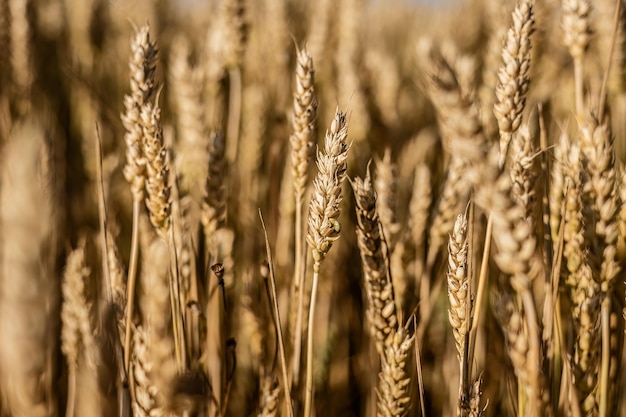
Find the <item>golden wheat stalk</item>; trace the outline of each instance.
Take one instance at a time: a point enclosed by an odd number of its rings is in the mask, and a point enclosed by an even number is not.
[[[131,56],[129,60],[131,94],[124,97],[125,113],[120,117],[126,130],[124,137],[126,145],[126,164],[123,171],[125,179],[129,182],[133,198],[133,215],[130,258],[127,285],[126,328],[124,342],[124,366],[128,374],[129,370],[131,347],[131,326],[133,315],[136,278],[138,259],[140,203],[143,198],[146,178],[146,164],[144,154],[143,126],[141,118],[143,106],[151,100],[156,92],[154,76],[156,68],[157,49],[155,43],[150,40],[149,26],[144,26],[137,31],[131,42]]]
[[[301,352],[304,286],[303,284],[306,266],[306,253],[304,244],[303,229],[304,225],[303,221],[304,215],[303,211],[304,195],[308,179],[308,173],[314,152],[317,103],[314,87],[314,72],[313,59],[305,48],[297,51],[296,80],[293,105],[294,111],[292,123],[293,132],[290,137],[291,149],[291,171],[293,179],[295,200],[295,257],[293,291],[295,298],[294,302],[297,310],[294,334],[293,377],[293,383],[297,386],[299,382]]]
[[[317,159],[318,173],[314,181],[314,191],[311,199],[309,212],[307,241],[311,248],[313,259],[313,279],[308,321],[306,376],[304,416],[310,417],[313,393],[313,344],[315,305],[319,275],[320,265],[335,241],[339,238],[341,226],[338,220],[340,213],[340,204],[343,198],[341,191],[342,184],[346,176],[348,151],[350,146],[346,143],[348,126],[346,115],[337,109],[329,130],[326,133],[323,152],[318,152]]]

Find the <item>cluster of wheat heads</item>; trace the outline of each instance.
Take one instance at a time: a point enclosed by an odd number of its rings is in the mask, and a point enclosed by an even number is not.
[[[356,415],[369,416],[613,416],[626,414],[622,376],[626,253],[626,41],[626,15],[619,0],[464,0],[448,7],[361,0],[222,0],[210,2],[0,0],[0,336],[0,417],[61,416],[179,416],[183,417]]]

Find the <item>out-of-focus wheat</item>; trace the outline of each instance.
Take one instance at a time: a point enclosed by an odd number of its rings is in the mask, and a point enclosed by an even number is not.
[[[4,239],[1,244],[0,305],[0,333],[7,342],[0,343],[0,385],[3,396],[3,405],[14,416],[46,416],[55,413],[55,399],[47,397],[51,391],[50,358],[45,347],[58,344],[58,340],[50,340],[49,327],[54,325],[51,309],[55,292],[54,281],[54,271],[50,269],[52,218],[52,192],[48,176],[46,140],[42,126],[37,121],[30,119],[16,125],[3,149],[3,167],[0,188],[0,220]]]
[[[352,183],[356,203],[357,221],[357,240],[364,273],[364,284],[368,300],[367,313],[370,326],[370,332],[375,342],[378,353],[384,356],[385,349],[391,345],[398,322],[392,282],[389,272],[389,259],[382,237],[381,230],[382,226],[377,211],[377,202],[368,171],[364,179],[356,177]]]
[[[382,159],[377,160],[375,166],[375,179],[374,186],[377,195],[376,200],[378,216],[383,227],[384,235],[390,253],[392,253],[396,244],[401,227],[397,220],[397,166],[391,159],[391,150],[387,148]]]

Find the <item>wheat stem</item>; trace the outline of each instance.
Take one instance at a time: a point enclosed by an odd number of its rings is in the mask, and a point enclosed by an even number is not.
[[[313,346],[314,324],[315,307],[319,277],[320,262],[315,260],[313,268],[313,279],[311,293],[309,313],[308,322],[307,343],[306,377],[305,388],[305,400],[303,417],[311,417],[311,411],[313,392]]]
[[[183,314],[181,312],[181,302],[179,281],[177,272],[178,270],[177,265],[178,263],[173,233],[174,227],[169,227],[168,234],[167,245],[170,252],[170,265],[168,275],[168,282],[170,293],[170,305],[172,313],[172,323],[176,362],[178,370],[181,374],[184,371],[186,362],[186,353]]]
[[[588,0],[563,0],[561,5],[562,15],[562,26],[564,34],[564,43],[568,48],[570,54],[574,61],[574,73],[575,95],[576,110],[578,117],[582,116],[584,103],[583,98],[583,57],[589,43],[591,35],[589,24],[589,17],[591,10],[591,6]]]
[[[575,93],[576,113],[580,116],[582,115],[584,110],[583,81],[583,64],[581,58],[574,58],[574,73]]]
[[[290,417],[294,416],[290,390],[285,349],[284,340],[277,297],[276,280],[275,280],[273,263],[267,231],[260,208],[259,211],[259,216],[263,228],[266,248],[266,254],[268,259],[271,296],[272,294],[271,300],[276,327],[280,360],[281,360],[281,369],[283,378],[284,388],[288,411]]]
[[[129,366],[130,365],[131,349],[132,320],[134,307],[134,299],[137,275],[138,255],[139,244],[138,240],[139,230],[139,220],[141,200],[134,199],[133,204],[132,234],[131,237],[131,247],[127,285],[127,293],[126,298],[127,302],[126,315],[126,324],[124,344],[124,367],[128,375],[130,371]]]
[[[294,293],[296,297],[297,308],[295,329],[294,334],[292,380],[293,386],[297,387],[299,385],[300,373],[300,367],[302,344],[302,327],[304,304],[304,279],[306,267],[306,252],[303,239],[303,223],[302,212],[303,206],[302,201],[296,201],[296,211],[295,248],[295,257],[296,259],[294,269]]]
[[[537,317],[536,309],[532,293],[529,288],[521,294],[529,337],[527,362],[533,374],[534,374],[530,381],[532,385],[530,390],[532,396],[530,403],[532,415],[537,416],[545,415],[544,405],[542,399],[542,389],[540,377],[541,363],[542,353],[540,339],[540,330]]]
[[[70,366],[68,370],[68,386],[66,411],[65,416],[68,417],[74,417],[75,413],[76,395],[76,366]]]
[[[619,29],[622,1],[620,0],[616,0],[615,3],[616,3],[611,38],[611,46],[607,60],[607,64],[603,76],[599,99],[597,112],[599,121],[602,123],[605,109],[606,93],[610,70],[611,69],[617,36]]]
[[[303,48],[297,50],[296,80],[293,104],[294,113],[292,123],[293,131],[290,137],[291,151],[291,167],[294,183],[294,193],[296,206],[295,221],[295,256],[294,279],[294,292],[297,311],[294,335],[293,382],[295,386],[299,386],[302,337],[303,298],[304,294],[303,288],[306,269],[306,252],[304,244],[303,227],[303,206],[310,163],[314,152],[314,133],[316,122],[317,103],[314,86],[314,70],[313,61],[307,50]]]
[[[491,236],[493,232],[493,217],[490,213],[488,217],[485,235],[485,238],[480,270],[478,280],[478,284],[474,306],[474,312],[470,332],[470,340],[468,350],[468,357],[473,358],[476,340],[476,336],[480,318],[481,308],[487,284],[489,268],[489,259],[492,241]]]
[[[604,297],[601,306],[601,329],[602,337],[601,346],[602,354],[599,387],[600,392],[599,417],[606,417],[608,410],[609,384],[609,370],[611,357],[610,346],[610,324],[611,302],[610,297]]]

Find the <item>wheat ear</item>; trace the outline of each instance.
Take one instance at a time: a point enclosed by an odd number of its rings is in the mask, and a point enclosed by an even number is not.
[[[305,48],[297,51],[296,80],[293,107],[294,112],[292,123],[293,132],[290,137],[291,149],[291,171],[294,185],[295,205],[295,258],[293,290],[295,297],[295,304],[297,309],[294,335],[293,382],[295,386],[299,384],[302,332],[304,286],[303,284],[306,266],[306,254],[303,232],[303,203],[311,160],[314,154],[314,137],[316,122],[317,101],[314,88],[314,71],[313,60]]]
[[[74,249],[68,256],[62,285],[63,301],[61,313],[62,326],[61,333],[61,348],[67,359],[69,372],[68,380],[68,400],[66,412],[66,417],[73,417],[75,407],[76,381],[79,357],[82,352],[90,366],[94,367],[92,356],[96,345],[90,323],[90,308],[85,295],[85,280],[90,276],[90,270],[86,267],[84,248]]]
[[[382,357],[382,362],[377,391],[377,417],[406,416],[410,407],[410,394],[409,390],[410,378],[407,371],[407,364],[408,356],[414,341],[414,336],[409,335],[408,331],[401,326],[393,334],[390,344],[385,347],[385,351]]]
[[[452,156],[463,156],[464,160],[477,161],[485,155],[483,130],[478,111],[474,103],[467,93],[462,90],[457,75],[449,63],[429,44],[422,44],[419,51],[424,58],[424,63],[429,80],[428,88],[429,96],[437,111],[438,122],[441,128],[444,141],[444,149]]]
[[[214,235],[216,231],[224,227],[226,223],[226,185],[225,180],[227,164],[225,157],[225,141],[223,136],[218,132],[214,132],[209,139],[208,155],[209,153],[208,172],[205,188],[205,197],[202,208],[201,221],[208,249],[212,251],[215,246]]]
[[[594,348],[600,341],[600,297],[599,285],[593,279],[591,269],[588,262],[588,255],[589,247],[585,239],[585,224],[583,200],[583,185],[581,153],[578,143],[571,143],[569,149],[566,160],[562,161],[564,166],[564,181],[567,185],[565,188],[564,207],[563,255],[565,262],[562,271],[565,283],[568,287],[573,306],[572,308],[575,336],[574,354],[571,362],[574,384],[581,410],[586,413],[597,414],[598,408],[595,392],[597,387],[600,358],[599,352]]]
[[[138,326],[134,332],[133,343],[132,366],[132,373],[134,385],[134,400],[132,404],[133,415],[139,417],[160,417],[165,415],[163,408],[157,404],[157,398],[159,391],[152,379],[152,374],[154,367],[154,362],[150,355],[149,340],[145,330],[142,326]]]
[[[498,124],[500,139],[500,165],[504,164],[508,150],[509,144],[514,134],[520,126],[530,79],[529,74],[530,67],[531,37],[534,30],[533,0],[518,0],[512,15],[512,21],[507,33],[502,50],[502,65],[498,71],[498,83],[496,87],[496,101],[494,105],[494,111]]]
[[[480,406],[482,391],[481,393],[482,376],[479,376],[472,385],[470,389],[469,399],[469,403],[466,412],[468,417],[484,417],[487,406],[486,404],[482,409]]]
[[[129,60],[130,76],[130,94],[124,97],[125,113],[121,115],[122,122],[126,130],[124,137],[126,145],[126,164],[124,168],[124,176],[129,183],[133,197],[133,212],[131,246],[127,284],[126,328],[124,342],[124,366],[128,374],[129,369],[131,349],[131,326],[133,314],[138,257],[139,233],[139,217],[144,191],[146,176],[146,167],[143,146],[143,128],[141,119],[142,107],[151,100],[156,91],[154,78],[156,67],[157,49],[155,44],[150,40],[149,27],[145,26],[137,31],[131,42],[131,56]]]
[[[370,178],[370,174],[368,169],[365,179],[355,178],[352,183],[356,204],[357,226],[356,230],[357,236],[357,241],[364,273],[364,284],[368,298],[367,315],[370,327],[370,332],[375,342],[378,353],[383,356],[386,349],[392,344],[395,331],[398,322],[392,282],[389,273],[389,261],[387,251],[382,238],[381,232],[382,228],[377,211],[377,201]]]
[[[260,409],[256,417],[275,417],[279,415],[279,401],[280,387],[275,379],[271,377],[265,377],[261,385],[261,392]]]
[[[564,185],[564,174],[565,170],[564,165],[568,157],[570,138],[563,131],[554,147],[554,159],[550,174],[550,187],[549,191],[550,211],[550,220],[549,220],[551,236],[551,241],[558,242],[559,229],[561,222],[561,211],[565,188]]]
[[[620,267],[616,259],[618,231],[617,217],[621,204],[617,190],[617,174],[615,164],[615,156],[612,139],[606,123],[601,123],[592,115],[580,124],[580,145],[583,156],[583,163],[588,177],[585,184],[585,194],[590,211],[587,232],[591,248],[589,260],[594,278],[600,285],[601,296],[602,356],[600,379],[599,385],[600,391],[600,416],[605,416],[609,408],[609,366],[611,358],[610,345],[610,328],[611,300],[615,279],[620,271]]]
[[[457,412],[460,415],[468,415],[470,408],[470,402],[472,398],[470,383],[469,384],[472,357],[469,347],[469,336],[472,329],[472,302],[471,279],[468,263],[468,213],[457,216],[448,244],[448,270],[447,274],[448,294],[450,305],[448,311],[449,321],[453,331],[459,364],[460,374],[459,392]]]
[[[329,130],[326,133],[323,152],[318,152],[317,159],[318,172],[314,182],[314,190],[311,200],[309,212],[307,241],[312,250],[313,262],[313,279],[308,321],[306,375],[304,417],[310,417],[313,392],[313,344],[315,303],[321,263],[332,246],[333,242],[339,238],[341,226],[338,220],[340,213],[340,204],[343,198],[341,191],[341,187],[346,175],[349,146],[346,142],[348,125],[345,114],[337,109]]]
[[[192,66],[189,59],[191,52],[190,40],[184,36],[173,38],[168,71],[169,87],[168,91],[172,93],[172,99],[176,113],[176,122],[177,154],[175,162],[176,172],[181,176],[180,187],[183,196],[191,193],[196,201],[202,194],[207,172],[207,149],[206,145],[207,133],[205,121],[202,78],[204,74],[201,66]],[[196,226],[196,212],[192,210],[192,229]],[[197,209],[194,204],[193,210]]]
[[[432,199],[431,173],[429,168],[426,164],[422,163],[415,168],[412,194],[409,207],[409,215],[410,213],[409,224],[413,243],[415,247],[416,254],[414,279],[417,284],[421,278],[424,269],[425,257],[424,251],[425,243],[425,233],[428,225],[429,215]]]
[[[401,227],[397,220],[397,165],[391,161],[391,150],[387,148],[382,159],[376,160],[375,169],[375,179],[374,186],[377,195],[376,202],[378,215],[383,228],[385,239],[389,248],[390,255],[393,252]]]
[[[512,184],[511,190],[512,196],[523,209],[522,218],[530,222],[533,228],[535,223],[534,212],[536,199],[535,184],[537,180],[538,174],[537,166],[535,162],[535,150],[532,137],[527,125],[522,126],[514,137],[511,144],[511,165],[510,172]]]
[[[592,116],[580,125],[581,132],[580,145],[583,156],[583,163],[588,176],[585,186],[585,192],[591,212],[591,222],[588,230],[590,234],[589,239],[593,248],[591,260],[593,269],[601,286],[602,293],[610,293],[616,277],[620,269],[615,257],[618,232],[617,218],[621,205],[617,188],[618,183],[615,162],[615,155],[612,138],[606,123],[601,123]]]
[[[470,281],[468,276],[467,259],[468,252],[467,229],[467,218],[463,215],[458,215],[451,233],[448,246],[448,270],[447,274],[448,296],[450,303],[450,307],[448,311],[449,320],[453,330],[456,348],[459,361],[464,357],[464,352],[466,348],[466,336],[468,333],[468,326],[471,321],[470,290]]]
[[[501,324],[505,335],[507,349],[516,375],[518,379],[518,391],[527,397],[518,403],[518,415],[532,415],[537,416],[544,415],[543,408],[546,402],[537,384],[537,380],[541,378],[540,373],[540,366],[532,352],[533,348],[531,338],[536,336],[529,334],[531,330],[524,316],[523,308],[518,307],[512,298],[512,294],[501,294],[501,298],[497,299],[495,303],[497,317]],[[526,414],[527,406],[530,414]]]
[[[150,377],[158,391],[155,395],[157,403],[160,407],[166,407],[172,388],[172,383],[176,370],[175,357],[178,361],[178,355],[172,335],[172,321],[177,319],[172,314],[172,307],[170,297],[170,259],[168,246],[161,238],[156,238],[152,243],[142,258],[141,288],[143,289],[140,299],[141,310],[145,332],[146,347],[151,361],[159,366],[154,366]]]
[[[141,109],[141,116],[143,131],[143,152],[146,163],[146,202],[151,222],[162,238],[167,239],[168,232],[170,227],[170,215],[171,209],[169,175],[169,164],[163,138],[163,131],[160,120],[160,109],[157,104],[147,103]]]

